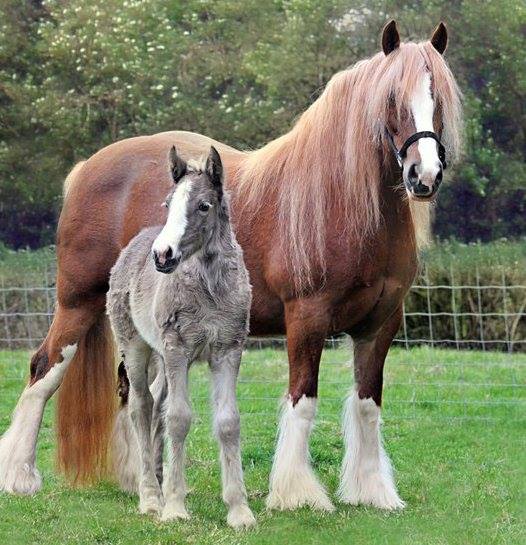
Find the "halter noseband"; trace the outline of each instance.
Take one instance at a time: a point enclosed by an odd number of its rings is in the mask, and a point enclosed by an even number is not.
[[[432,138],[437,142],[438,150],[438,157],[441,162],[443,171],[447,168],[446,155],[445,148],[436,133],[431,131],[423,131],[417,132],[407,138],[403,145],[398,149],[390,132],[386,128],[387,139],[400,167],[403,165],[403,161],[406,157],[408,148],[414,143],[423,138]]]

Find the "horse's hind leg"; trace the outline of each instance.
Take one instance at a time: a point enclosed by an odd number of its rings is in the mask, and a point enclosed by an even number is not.
[[[46,402],[60,386],[66,370],[75,355],[80,338],[86,333],[96,320],[104,304],[102,300],[102,306],[94,305],[72,308],[58,306],[50,329],[45,340],[32,358],[30,369],[30,380],[20,397],[12,417],[12,423],[0,440],[0,490],[20,494],[33,494],[41,488],[41,477],[35,465],[37,439]]]
[[[149,346],[137,337],[120,347],[124,355],[124,361],[130,384],[129,396],[128,400],[131,420],[137,437],[140,461],[140,476],[138,480],[139,494],[139,509],[141,513],[160,514],[162,509],[163,501],[161,489],[155,473],[155,468],[152,445],[151,429],[154,400],[149,388],[147,368],[151,352]]]
[[[338,495],[343,502],[351,504],[369,504],[379,508],[390,510],[404,507],[404,503],[398,495],[389,458],[382,445],[380,429],[380,415],[384,361],[393,338],[397,331],[401,320],[401,313],[397,312],[383,326],[374,338],[365,340],[356,339],[354,343],[354,362],[355,386],[346,402],[343,419],[343,432],[345,444],[345,452]]]
[[[289,362],[289,394],[283,406],[275,455],[270,480],[270,489],[266,507],[273,509],[294,509],[306,505],[331,512],[334,508],[323,487],[317,479],[311,466],[308,443],[316,412],[319,363],[326,335],[329,319],[321,302],[299,300],[288,302],[285,308]]]
[[[236,347],[229,350],[217,350],[212,352],[210,363],[213,379],[214,430],[220,445],[223,497],[228,509],[227,523],[234,528],[252,527],[256,522],[247,502],[247,496],[243,476],[240,449],[240,419],[236,397],[236,382],[241,359],[242,347]]]

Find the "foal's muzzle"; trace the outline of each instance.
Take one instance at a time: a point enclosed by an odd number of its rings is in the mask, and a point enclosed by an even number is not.
[[[172,273],[181,261],[181,254],[178,252],[174,253],[171,247],[168,247],[166,251],[161,251],[153,250],[152,252],[155,265],[157,271],[167,274]]]

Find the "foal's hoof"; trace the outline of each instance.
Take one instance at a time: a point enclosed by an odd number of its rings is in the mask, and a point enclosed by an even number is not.
[[[234,529],[239,530],[249,528],[255,526],[256,522],[255,518],[247,504],[243,504],[234,507],[229,510],[227,517],[227,524]]]
[[[166,504],[163,510],[161,518],[162,521],[167,522],[177,520],[186,520],[190,519],[190,515],[187,511],[183,503],[179,503],[177,504]]]
[[[139,506],[139,510],[141,514],[159,516],[163,509],[162,503],[160,498],[154,497],[149,497],[140,501]]]

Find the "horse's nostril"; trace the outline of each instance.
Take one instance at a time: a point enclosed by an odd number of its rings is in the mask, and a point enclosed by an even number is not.
[[[418,177],[417,171],[416,170],[416,166],[413,162],[410,167],[408,173],[408,178],[411,180],[416,180]]]
[[[443,173],[442,169],[440,169],[436,176],[435,181],[435,182],[438,186],[442,181],[443,179]]]
[[[171,246],[169,246],[165,254],[165,259],[168,260],[172,259],[173,255],[173,252]]]

